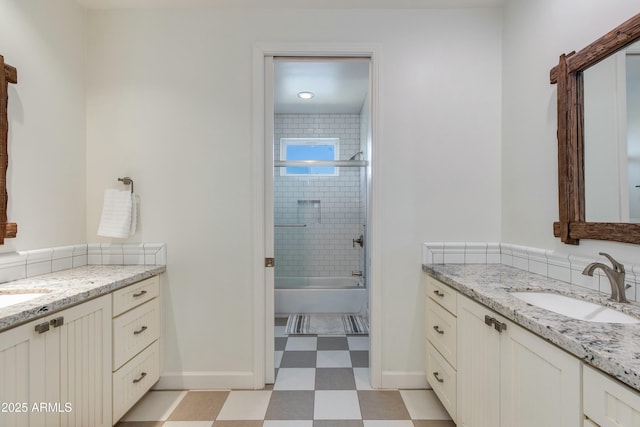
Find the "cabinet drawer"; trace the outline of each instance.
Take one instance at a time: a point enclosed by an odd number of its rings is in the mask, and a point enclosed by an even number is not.
[[[457,318],[444,309],[430,298],[427,298],[426,309],[426,324],[427,338],[430,342],[450,364],[454,368],[456,368],[456,344]]]
[[[155,383],[159,378],[159,344],[156,340],[148,347],[134,358],[123,366],[113,374],[113,422],[116,423]]]
[[[612,379],[589,366],[583,365],[583,400],[584,414],[599,425],[603,427],[626,427],[637,426],[640,421],[640,393]]]
[[[119,290],[113,292],[113,316],[116,316],[158,296],[159,292],[159,276],[154,276],[147,279],[133,284]]]
[[[156,298],[148,302],[113,319],[113,371],[117,369],[159,337],[159,300]]]
[[[457,418],[457,403],[456,399],[457,383],[457,375],[455,370],[451,367],[431,344],[427,340],[426,369],[426,374],[427,380],[455,423]]]
[[[455,315],[457,312],[457,304],[456,302],[457,292],[446,285],[429,276],[426,276],[426,288],[427,296],[435,301],[451,313]]]

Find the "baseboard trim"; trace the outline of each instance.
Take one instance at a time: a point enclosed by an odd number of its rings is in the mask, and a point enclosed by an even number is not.
[[[232,389],[254,389],[254,376],[252,372],[242,371],[216,372],[167,372],[162,375],[159,380],[153,387],[154,390],[209,390]],[[386,389],[432,389],[426,380],[425,371],[383,371],[381,378],[381,388]]]
[[[431,388],[426,379],[425,371],[383,371],[381,378],[381,388],[386,389],[431,389]]]
[[[153,387],[154,390],[208,390],[231,389],[254,389],[254,372],[240,371],[221,372],[215,371],[213,372],[165,372]]]

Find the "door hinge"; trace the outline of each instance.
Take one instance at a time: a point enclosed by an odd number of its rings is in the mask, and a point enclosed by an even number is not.
[[[265,267],[274,267],[275,265],[275,259],[273,258],[265,258]]]

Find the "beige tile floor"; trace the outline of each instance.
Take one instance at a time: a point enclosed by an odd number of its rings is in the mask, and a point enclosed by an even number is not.
[[[117,427],[456,427],[431,390],[372,390],[369,382],[368,353],[368,336],[309,336],[301,337],[284,335],[283,319],[276,319],[276,383],[262,390],[180,391],[151,391],[130,411],[125,415]]]

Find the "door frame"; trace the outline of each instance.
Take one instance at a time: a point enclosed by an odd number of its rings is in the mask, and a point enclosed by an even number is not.
[[[370,229],[369,254],[369,275],[367,285],[369,290],[370,356],[370,380],[373,388],[381,388],[382,364],[382,349],[381,268],[379,184],[381,180],[381,173],[379,157],[382,131],[381,122],[381,89],[380,85],[381,49],[379,44],[341,43],[256,43],[253,48],[252,127],[252,149],[251,154],[253,197],[252,263],[253,267],[253,302],[254,306],[253,339],[254,347],[253,356],[254,388],[259,389],[264,387],[267,376],[267,366],[273,366],[274,341],[273,280],[268,280],[265,264],[265,257],[274,257],[267,251],[265,235],[267,226],[265,218],[267,204],[264,178],[267,171],[266,144],[267,133],[265,115],[267,111],[265,91],[267,87],[266,82],[265,58],[272,56],[308,57],[321,56],[368,57],[371,62],[370,90],[371,108],[371,182],[369,206]]]

